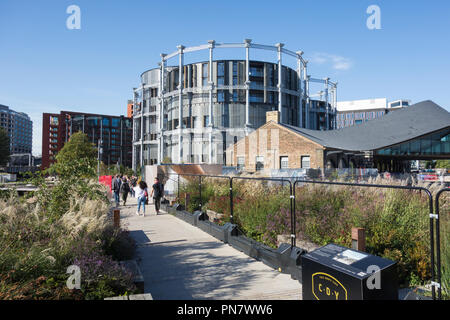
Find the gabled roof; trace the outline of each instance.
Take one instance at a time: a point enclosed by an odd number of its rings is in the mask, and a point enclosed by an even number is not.
[[[290,125],[280,124],[280,125],[300,134],[309,139],[320,144],[325,147],[350,151],[365,151],[374,150],[390,146],[428,134],[445,128],[450,127],[450,113],[432,101],[428,100],[389,113],[380,118],[350,127],[335,130],[321,131],[298,128]]]

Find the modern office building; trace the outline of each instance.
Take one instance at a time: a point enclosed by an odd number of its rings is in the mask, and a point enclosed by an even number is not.
[[[43,120],[42,160],[42,168],[48,168],[55,160],[56,154],[64,145],[68,140],[72,134],[80,131],[86,134],[95,146],[101,146],[102,152],[101,161],[107,165],[116,164],[118,163],[131,168],[132,152],[132,119],[122,116],[117,116],[83,113],[67,111],[62,111],[58,114],[43,113]]]
[[[10,140],[10,154],[26,153],[31,155],[32,151],[32,135],[33,123],[27,114],[20,112],[13,111],[9,107],[4,105],[0,105],[0,126],[8,133]]]
[[[195,163],[226,164],[226,149],[231,145],[265,123],[266,111],[279,110],[282,123],[314,130],[326,130],[335,128],[336,103],[337,85],[328,78],[320,79],[312,78],[307,71],[307,63],[301,51],[295,52],[285,49],[283,44],[269,45],[256,44],[247,38],[243,43],[217,43],[212,40],[206,44],[193,47],[177,46],[178,50],[170,54],[161,54],[161,61],[158,68],[151,69],[142,73],[140,87],[134,89],[133,112],[133,168],[170,161],[174,163]],[[216,50],[225,48],[240,49],[245,59],[213,60]],[[253,50],[273,51],[276,62],[250,60]],[[206,51],[210,58],[200,62],[184,64],[185,54],[198,51]],[[314,99],[309,93],[311,82],[317,83],[322,88],[320,98]],[[284,57],[294,58],[297,67],[291,68],[284,64]],[[173,58],[178,58],[174,65],[169,66],[168,61]]]
[[[372,168],[376,168],[380,172],[409,172],[412,160],[427,160],[450,159],[450,113],[431,101],[424,101],[388,114],[381,118],[358,125],[336,130],[322,131],[305,129],[286,124],[279,123],[278,111],[274,114],[268,113],[266,123],[256,130],[227,149],[228,157],[228,166],[234,166],[246,171],[253,172],[262,170],[283,169],[313,169]]]
[[[346,101],[337,102],[337,116],[336,114],[337,129],[343,128],[363,123],[372,120],[380,118],[390,112],[410,105],[410,100],[405,100],[405,99],[388,102],[386,98],[380,98],[376,99],[370,99]]]

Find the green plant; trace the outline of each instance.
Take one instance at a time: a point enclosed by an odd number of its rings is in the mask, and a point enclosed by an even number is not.
[[[80,145],[84,139],[80,135],[80,142],[71,151],[63,154],[56,166],[50,170],[33,176],[29,179],[38,187],[31,198],[18,197],[17,193],[4,194],[0,201],[0,299],[102,299],[107,296],[121,294],[135,290],[130,274],[121,268],[115,259],[130,258],[134,253],[135,248],[134,243],[125,231],[114,229],[108,216],[109,206],[106,196],[107,189],[96,181],[90,180],[93,174],[91,153],[87,152],[85,158],[82,151],[91,148]],[[66,268],[74,263],[82,268],[82,290],[69,290],[66,286],[67,275]],[[45,175],[51,172],[58,174],[56,185],[46,184]],[[74,166],[80,165],[75,170],[69,170]]]

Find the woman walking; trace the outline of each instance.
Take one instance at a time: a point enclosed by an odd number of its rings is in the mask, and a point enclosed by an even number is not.
[[[143,210],[143,216],[145,216],[145,206],[148,196],[147,185],[144,181],[140,181],[138,184],[138,185],[135,190],[135,194],[136,194],[138,205],[136,215],[140,215],[140,208],[142,204]]]

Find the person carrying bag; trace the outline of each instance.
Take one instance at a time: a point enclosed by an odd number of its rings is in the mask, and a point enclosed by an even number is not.
[[[151,195],[153,198],[156,212],[157,216],[159,214],[161,199],[163,197],[164,193],[164,189],[163,185],[159,182],[159,178],[157,176],[154,180],[154,183],[152,187]]]

